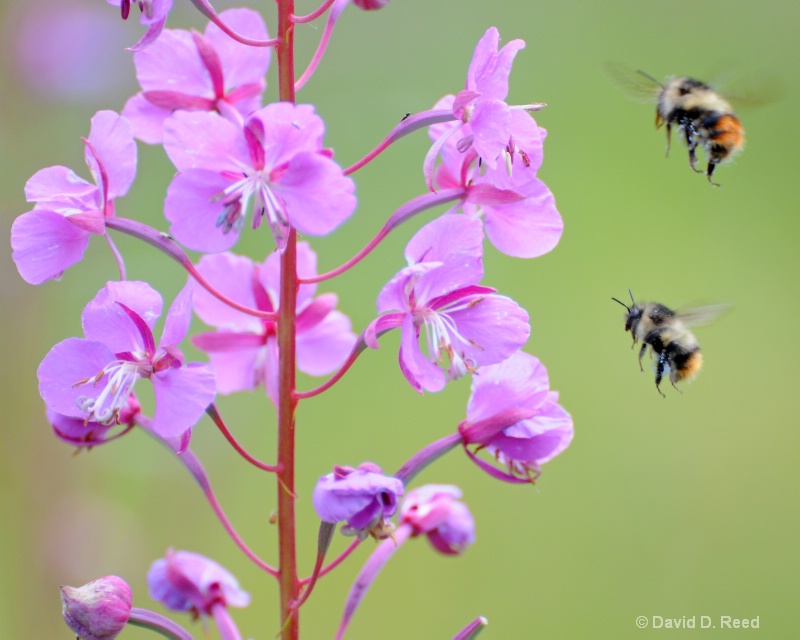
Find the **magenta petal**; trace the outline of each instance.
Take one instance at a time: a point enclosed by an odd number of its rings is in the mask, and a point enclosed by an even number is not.
[[[444,388],[446,381],[446,376],[436,364],[428,360],[422,352],[418,343],[417,329],[414,325],[412,316],[408,313],[403,320],[399,359],[401,370],[414,389],[420,393],[424,390],[430,392],[438,392]]]
[[[143,338],[133,321],[117,302],[121,303],[138,315],[147,325],[152,330],[162,311],[162,300],[160,294],[146,283],[134,281],[122,281],[120,282],[108,282],[86,306],[82,314],[82,326],[87,339],[102,342],[115,353],[130,351],[140,351],[144,349]]]
[[[315,113],[313,105],[305,104],[294,105],[288,102],[277,102],[268,105],[252,114],[251,118],[258,118],[264,126],[264,147],[267,153],[267,162],[271,167],[290,162],[296,154],[304,152],[317,153],[321,151],[324,132],[324,124],[321,118]]]
[[[229,171],[241,174],[244,167],[250,167],[250,156],[242,130],[231,122],[216,113],[176,111],[164,124],[163,144],[167,155],[179,171],[184,171],[194,168],[218,172]]]
[[[348,219],[355,209],[357,201],[353,194],[355,187],[353,181],[344,175],[341,168],[332,160],[318,153],[301,152],[295,155],[290,162],[286,172],[275,185],[274,192],[285,201],[289,221],[298,231],[312,235],[326,235]]]
[[[166,23],[166,16],[155,22],[151,23],[139,41],[127,49],[134,52],[139,52],[146,48],[156,40],[162,32]]]
[[[297,360],[298,368],[305,373],[314,376],[326,375],[335,371],[344,363],[355,343],[356,337],[351,330],[351,323],[348,317],[339,311],[332,311],[321,322],[297,335]]]
[[[151,377],[154,387],[156,406],[152,424],[153,431],[165,438],[178,436],[196,424],[214,398],[216,390],[215,374],[212,368],[207,365],[199,363],[191,363],[179,368],[170,368],[161,371]]]
[[[554,197],[548,188],[540,180],[535,179],[535,185],[526,185],[526,193],[536,193],[520,202],[507,205],[484,208],[484,218],[487,235],[492,243],[502,252],[515,257],[526,258],[533,258],[547,253],[557,245],[563,232],[563,221],[556,207]]]
[[[220,254],[203,256],[197,266],[197,270],[209,284],[222,294],[234,301],[250,308],[256,308],[256,302],[253,290],[255,266],[250,258],[226,252]],[[207,324],[215,327],[247,331],[257,331],[261,329],[261,321],[253,316],[234,310],[201,287],[195,287],[193,293],[194,309],[200,319]]]
[[[530,332],[527,312],[514,301],[504,296],[494,295],[486,295],[479,304],[474,304],[464,309],[451,311],[450,316],[457,325],[459,335],[470,344],[460,346],[472,362],[478,366],[498,363],[509,357],[527,342]]]
[[[276,308],[279,301],[280,289],[280,252],[274,251],[267,256],[258,273],[258,280],[274,302]],[[297,242],[297,269],[298,277],[305,278],[317,275],[317,256],[307,242]],[[317,284],[301,284],[297,296],[297,308],[302,309],[313,296],[317,288]]]
[[[226,187],[230,185],[230,181],[215,172],[203,170],[188,170],[178,174],[169,185],[164,209],[165,217],[171,222],[170,232],[180,243],[193,250],[207,252],[218,252],[227,250],[237,241],[239,234],[235,227],[225,234],[217,224],[217,220],[223,211],[223,206],[218,197]]]
[[[133,129],[129,121],[112,111],[98,111],[91,121],[91,127],[88,141],[97,153],[106,173],[108,182],[108,193],[106,197],[110,200],[125,195],[128,191],[135,177],[137,165],[137,150],[133,135]],[[85,153],[88,166],[92,166],[88,148]],[[95,176],[98,186],[101,181]]]
[[[64,270],[81,260],[88,245],[90,233],[71,223],[60,214],[48,211],[33,211],[21,215],[14,221],[11,230],[12,257],[22,278],[30,284],[41,284],[47,280],[59,278]]]
[[[222,394],[229,394],[242,391],[254,391],[264,380],[261,360],[265,350],[261,347],[229,351],[209,354],[210,362],[216,373],[216,379],[217,391]]]
[[[164,328],[161,340],[161,347],[176,346],[185,338],[188,331],[192,316],[192,300],[193,292],[192,281],[190,279],[173,301],[166,316]]]
[[[138,93],[128,100],[122,111],[122,115],[131,122],[136,138],[148,144],[161,144],[163,137],[163,126],[166,119],[171,113],[154,105],[145,98],[142,93]]]
[[[37,373],[39,380],[39,392],[49,408],[57,413],[70,417],[79,418],[85,417],[86,413],[79,408],[76,403],[79,397],[91,394],[91,389],[102,389],[108,377],[104,375],[95,387],[83,385],[73,386],[78,382],[94,376],[104,369],[108,364],[116,360],[114,353],[102,343],[78,338],[70,338],[55,345],[45,357],[39,367]]]
[[[144,91],[170,90],[192,95],[213,98],[208,75],[198,55],[191,33],[187,31],[170,29],[165,31],[157,42],[143,51],[139,51],[134,56],[137,80]]]
[[[222,32],[214,23],[209,23],[205,31],[206,37],[216,50],[225,73],[225,88],[228,89],[252,83],[259,83],[263,85],[263,79],[268,70],[272,48],[268,47],[252,47],[236,41]],[[259,13],[250,9],[241,8],[227,10],[219,14],[221,20],[240,35],[256,40],[267,40],[269,36],[263,20]]]

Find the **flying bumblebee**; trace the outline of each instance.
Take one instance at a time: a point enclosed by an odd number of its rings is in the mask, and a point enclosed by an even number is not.
[[[642,344],[639,354],[639,365],[643,372],[642,359],[648,346],[658,359],[655,370],[655,382],[658,392],[663,396],[660,385],[664,372],[668,370],[671,383],[677,389],[676,383],[683,380],[692,381],[702,367],[703,359],[700,347],[693,333],[689,330],[687,326],[702,324],[714,318],[725,309],[727,305],[717,305],[698,308],[678,313],[659,303],[652,302],[636,304],[631,291],[631,307],[615,298],[611,298],[626,308],[625,321],[625,332],[629,331],[633,338],[633,348],[640,340]]]
[[[608,69],[630,93],[656,103],[655,128],[665,125],[667,140],[667,156],[670,148],[672,129],[674,125],[682,135],[688,147],[689,165],[695,172],[704,173],[696,168],[697,158],[696,151],[699,146],[704,150],[707,161],[706,175],[711,185],[720,186],[711,180],[717,165],[731,158],[744,147],[744,130],[730,103],[709,85],[693,78],[682,76],[669,77],[663,83],[641,70],[636,71],[647,81],[641,82],[626,76],[613,66]]]

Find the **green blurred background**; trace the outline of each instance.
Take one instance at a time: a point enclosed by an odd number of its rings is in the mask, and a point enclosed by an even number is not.
[[[405,545],[372,587],[353,623],[348,638],[448,638],[475,615],[489,618],[485,638],[799,637],[797,531],[798,377],[798,140],[799,7],[796,2],[739,0],[570,2],[397,0],[378,13],[347,9],[320,70],[298,99],[316,104],[340,163],[349,164],[371,148],[404,114],[429,108],[441,95],[461,89],[473,48],[487,26],[497,25],[504,40],[523,37],[528,45],[515,62],[509,102],[545,101],[550,105],[537,119],[549,132],[541,176],[554,191],[566,225],[562,241],[552,254],[530,262],[508,258],[487,245],[485,282],[518,300],[531,313],[533,332],[527,350],[542,359],[576,425],[572,448],[547,466],[536,487],[506,485],[489,479],[455,450],[418,480],[459,484],[477,520],[477,544],[459,559],[440,557],[422,540]],[[244,636],[268,640],[278,632],[275,586],[238,553],[179,464],[141,432],[77,457],[50,433],[37,392],[36,366],[54,342],[80,333],[79,311],[114,272],[106,247],[95,238],[84,261],[58,282],[34,288],[19,279],[6,242],[2,257],[2,421],[6,439],[0,452],[0,627],[5,637],[70,638],[60,618],[58,584],[78,585],[110,572],[124,577],[133,587],[135,605],[162,610],[146,595],[146,568],[170,546],[211,555],[230,569],[254,598],[251,607],[234,613]],[[86,177],[81,141],[96,109],[118,109],[136,88],[132,62],[122,48],[139,38],[141,26],[119,22],[114,9],[96,0],[6,0],[0,9],[0,178],[3,236],[25,206],[23,184],[39,168],[62,163]],[[304,574],[312,567],[317,525],[308,499],[317,477],[338,465],[372,460],[393,471],[421,446],[452,431],[463,417],[469,381],[452,384],[442,394],[417,397],[396,367],[398,336],[390,335],[328,394],[302,404],[298,418],[299,549]],[[606,62],[621,62],[660,77],[683,73],[708,80],[734,71],[730,90],[781,93],[781,98],[758,109],[740,109],[749,140],[744,154],[718,171],[719,190],[689,170],[682,145],[665,161],[663,132],[653,130],[654,108],[630,101],[603,70]],[[698,332],[707,367],[680,395],[666,384],[666,400],[655,392],[651,373],[640,374],[613,295],[625,299],[629,286],[637,296],[676,307],[728,301],[733,311]],[[357,175],[359,211],[336,236],[313,242],[323,269],[335,267],[365,243],[395,207],[424,190],[420,165],[429,142],[421,134],[405,140]],[[275,530],[267,521],[276,501],[273,481],[240,462],[205,419],[192,438],[226,509],[243,537],[266,558],[275,559]],[[320,291],[335,290],[358,331],[373,318],[375,294],[402,264],[402,249],[421,220],[397,231],[370,260]],[[117,211],[165,229],[160,207],[173,170],[160,149],[141,146],[138,180]],[[321,583],[303,612],[303,638],[332,638],[346,592],[372,544]],[[224,415],[242,440],[265,460],[274,457],[274,417],[265,396],[258,393],[219,400]],[[119,238],[131,278],[149,280],[170,300],[185,279],[174,264],[145,246]],[[760,618],[759,630],[638,630],[634,619],[639,616]],[[322,31],[317,24],[297,28],[298,60],[307,61]],[[173,27],[203,26],[188,3],[179,2],[168,23]],[[252,234],[236,249],[262,259],[267,235]],[[274,25],[273,3],[262,1],[270,26]],[[130,629],[122,638],[153,637]],[[273,67],[268,98],[276,95]]]

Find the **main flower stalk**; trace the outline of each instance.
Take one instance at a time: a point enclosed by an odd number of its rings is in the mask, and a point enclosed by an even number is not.
[[[278,517],[280,604],[281,640],[299,640],[299,613],[290,607],[299,597],[296,546],[296,527],[294,478],[295,468],[295,410],[298,402],[295,397],[296,363],[296,346],[295,341],[297,293],[299,285],[297,271],[297,232],[292,229],[281,257],[281,276],[280,309],[278,323],[279,369],[278,436],[278,462],[279,466],[277,495]],[[277,51],[280,101],[295,103],[294,74],[294,26],[292,19],[294,12],[294,0],[278,0],[278,40]]]

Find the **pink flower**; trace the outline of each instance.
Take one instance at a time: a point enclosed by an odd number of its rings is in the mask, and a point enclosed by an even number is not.
[[[217,327],[218,331],[194,336],[191,341],[198,348],[209,353],[212,364],[216,370],[218,391],[225,394],[248,390],[264,385],[270,398],[277,404],[278,396],[278,351],[276,325],[273,321],[259,319],[232,309],[199,287],[194,296],[194,311],[207,324]],[[313,298],[317,285],[301,285],[297,297],[296,349],[298,368],[306,374],[318,376],[331,373],[340,367],[347,357],[356,339],[347,316],[336,310],[337,295],[330,293]],[[277,311],[279,306],[280,254],[272,252],[262,265],[254,263],[249,258],[228,253],[204,256],[197,267],[202,276],[218,290],[231,299],[249,307],[265,311]],[[316,275],[316,256],[306,242],[297,244],[298,270],[301,277]]]
[[[130,588],[126,582],[120,578],[112,575],[95,580],[81,587],[61,586],[62,614],[67,625],[80,640],[112,640],[117,637],[126,625],[131,615],[132,597]]]
[[[209,23],[204,34],[182,30],[166,30],[153,45],[134,55],[137,77],[143,90],[128,101],[122,113],[132,122],[137,138],[153,145],[162,141],[164,121],[176,110],[201,111],[217,111],[225,115],[228,109],[235,109],[242,118],[259,109],[265,85],[264,77],[268,70],[271,48],[246,46],[225,35],[215,24]],[[268,38],[267,30],[259,13],[248,9],[231,9],[219,15],[234,30],[251,38],[264,40]]]
[[[389,537],[393,529],[388,521],[397,511],[399,498],[404,494],[403,482],[396,478],[382,474],[380,467],[372,463],[362,463],[357,469],[335,466],[333,472],[320,478],[315,488],[312,498],[314,506],[321,520],[328,523],[347,522],[341,531],[347,535],[355,535],[362,540],[371,535],[378,539]]]
[[[63,165],[39,170],[26,184],[25,191],[27,201],[36,203],[33,210],[18,217],[13,224],[11,233],[12,257],[22,278],[32,284],[40,284],[50,279],[58,279],[66,269],[81,260],[92,234],[104,235],[106,217],[114,216],[114,199],[126,194],[135,177],[137,158],[137,152],[131,127],[127,120],[111,111],[100,111],[92,118],[90,134],[85,143],[85,159],[95,184],[85,181]]]
[[[420,487],[409,492],[406,496],[400,509],[399,519],[401,523],[412,525],[415,535],[426,535],[434,548],[446,555],[462,554],[475,540],[475,523],[470,511],[463,503],[458,501],[462,495],[460,489],[451,485],[437,485],[433,484]]]
[[[241,589],[235,577],[229,572],[213,560],[192,552],[169,550],[164,558],[154,561],[147,575],[147,581],[151,597],[160,602],[170,610],[193,613],[197,615],[214,615],[216,609],[229,606],[244,607],[250,603],[250,595]]]
[[[505,164],[491,168],[479,163],[475,150],[459,151],[455,137],[448,137],[441,149],[442,162],[435,171],[435,183],[439,189],[463,188],[468,196],[451,211],[461,210],[470,217],[483,219],[487,236],[500,251],[514,257],[531,258],[545,254],[554,248],[560,239],[563,229],[563,224],[552,193],[536,174],[543,158],[542,145],[546,132],[537,126],[533,118],[524,111],[512,111],[513,134],[513,145],[508,147]],[[430,129],[432,139],[442,135],[442,125],[432,125]]]
[[[179,172],[170,185],[165,203],[165,215],[171,223],[170,231],[178,241],[197,251],[218,252],[230,248],[236,241],[252,202],[253,213],[252,226],[257,228],[265,217],[280,249],[284,247],[291,227],[307,235],[327,235],[346,220],[355,209],[354,185],[322,146],[324,124],[310,105],[293,105],[289,103],[273,103],[253,113],[242,129],[216,114],[204,112],[178,112],[168,119],[164,128],[164,148]]]
[[[167,16],[172,7],[172,0],[106,0],[109,4],[120,7],[122,20],[126,20],[129,16],[132,5],[138,5],[141,12],[140,23],[147,26],[147,30],[140,40],[129,49],[133,51],[142,50],[156,40],[161,33],[166,23]]]
[[[402,328],[400,363],[402,372],[415,390],[440,391],[448,380],[457,379],[481,366],[501,362],[517,350],[527,341],[530,331],[527,313],[511,299],[496,294],[495,290],[478,284],[483,277],[482,256],[482,231],[480,222],[463,216],[445,215],[422,228],[411,240],[405,250],[409,266],[403,269],[383,288],[378,298],[378,312],[384,314],[370,324],[365,337],[369,346],[377,347],[377,333],[396,327]],[[424,328],[426,333],[427,357],[419,346],[420,331]]]
[[[153,325],[161,314],[162,302],[160,295],[144,282],[123,281],[108,283],[84,309],[82,319],[85,339],[70,338],[54,346],[41,363],[38,372],[40,393],[50,410],[64,416],[107,425],[118,423],[129,403],[129,397],[138,379],[147,378],[153,383],[156,405],[151,429],[164,438],[182,435],[198,421],[215,395],[214,372],[208,365],[197,363],[186,364],[177,344],[185,337],[191,317],[191,288],[188,284],[174,301],[167,315],[160,344],[156,346],[152,331]]]
[[[355,5],[360,8],[366,10],[376,10],[382,8],[388,4],[389,0],[352,0]]]
[[[457,144],[460,151],[473,147],[484,163],[492,168],[496,167],[498,157],[505,151],[511,138],[512,110],[505,102],[508,91],[508,79],[516,53],[526,45],[523,40],[513,40],[499,50],[499,31],[492,26],[486,32],[477,45],[468,71],[465,89],[458,93],[452,101],[452,111],[457,120],[456,124],[441,125],[445,132],[434,144],[429,155],[437,155],[439,146],[450,136],[457,135]],[[428,157],[425,164],[433,161]]]
[[[84,448],[90,449],[95,446],[102,445],[123,435],[132,429],[135,425],[136,418],[140,413],[140,405],[134,394],[130,394],[127,400],[121,408],[117,417],[116,423],[102,423],[92,420],[65,416],[48,409],[47,417],[56,436],[63,441],[79,449]]]
[[[485,449],[507,468],[510,475],[505,474],[475,457],[471,456],[478,465],[493,476],[506,480],[522,479],[533,482],[540,472],[540,467],[568,448],[574,434],[572,418],[558,403],[558,393],[550,390],[547,371],[537,358],[520,351],[502,363],[481,369],[481,376],[473,376],[471,396],[467,408],[467,419],[459,428],[466,445],[476,444]]]

